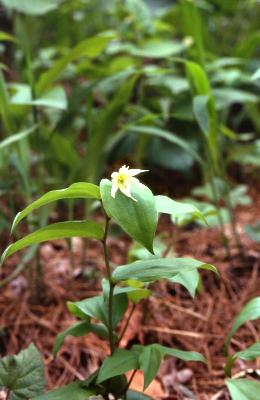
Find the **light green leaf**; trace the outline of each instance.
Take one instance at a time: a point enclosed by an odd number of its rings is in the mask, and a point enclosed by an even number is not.
[[[12,232],[19,222],[30,213],[35,210],[43,206],[55,201],[66,199],[76,198],[91,199],[100,199],[100,192],[98,186],[90,183],[80,182],[73,184],[67,188],[58,190],[53,190],[48,192],[38,199],[29,205],[22,211],[17,214],[14,220],[12,227]]]
[[[136,287],[126,286],[124,287],[115,287],[114,291],[114,295],[116,295],[122,293],[126,293],[129,299],[130,300],[134,303],[136,304],[141,301],[141,300],[150,296],[151,295],[151,291],[150,290],[143,287]],[[126,282],[129,284],[132,282],[130,281]]]
[[[251,79],[254,80],[260,79],[260,68],[258,68],[253,75]]]
[[[206,223],[207,223],[207,221],[205,217],[194,205],[175,201],[166,196],[165,196],[157,195],[159,196],[155,196],[156,207],[158,212],[161,213],[166,213],[171,215],[174,219],[178,220],[179,215],[181,217],[185,214],[190,214],[201,220]]]
[[[260,396],[260,382],[254,381],[255,380],[239,379],[227,379],[226,382],[227,386],[232,398],[232,400],[259,400]]]
[[[6,7],[16,11],[21,12],[26,14],[37,15],[42,15],[57,8],[61,2],[63,0],[9,0],[1,0]]]
[[[184,150],[188,153],[201,164],[205,163],[204,162],[199,155],[193,148],[189,143],[189,142],[184,140],[180,137],[173,133],[156,127],[150,126],[131,126],[127,127],[127,132],[130,132],[158,137],[178,146]]]
[[[95,333],[99,336],[104,338],[108,337],[108,332],[104,325],[99,324],[91,324],[90,322],[86,321],[82,321],[73,325],[57,335],[55,339],[55,342],[53,348],[53,352],[54,356],[56,356],[62,345],[64,341],[67,336],[81,337],[90,332],[94,332]]]
[[[0,41],[4,41],[17,42],[17,39],[13,36],[8,33],[1,31],[0,32]]]
[[[211,94],[211,90],[209,81],[207,76],[205,72],[200,65],[194,62],[189,61],[185,63],[187,76],[189,80],[190,86],[193,93],[193,94],[198,95],[209,95]]]
[[[210,129],[210,125],[208,109],[207,110],[209,100],[209,96],[207,95],[198,95],[193,98],[193,108],[194,114],[201,130],[207,136]]]
[[[137,369],[139,367],[138,358],[137,354],[134,351],[122,349],[116,349],[112,356],[106,358],[100,368],[97,380],[97,383],[100,383],[106,380],[115,376],[120,375],[130,370]]]
[[[103,179],[100,184],[101,195],[104,207],[108,215],[114,219],[128,235],[148,249],[153,254],[153,243],[158,217],[155,204],[155,200],[153,195],[149,188],[144,185],[141,187],[132,184],[131,189],[132,196],[138,201],[135,201],[119,191],[118,190],[114,199],[111,195],[112,182],[106,179]]]
[[[58,79],[61,74],[70,63],[80,57],[94,58],[101,54],[107,45],[114,37],[114,35],[110,33],[105,33],[86,39],[82,41],[72,49],[64,56],[60,59],[56,61],[52,67],[46,72],[42,74],[38,83],[37,84],[37,93],[41,93],[45,91],[54,81]]]
[[[260,297],[256,297],[252,299],[242,308],[242,309],[238,315],[235,319],[230,331],[225,342],[226,346],[228,345],[231,339],[236,332],[245,322],[253,320],[260,318]]]
[[[54,390],[42,395],[33,398],[32,400],[67,400],[71,399],[76,400],[88,400],[90,396],[92,396],[96,394],[95,390],[90,389],[82,387],[82,381],[78,381],[71,383],[61,388]]]
[[[17,355],[10,355],[5,357],[0,360],[0,387],[8,388],[12,393],[11,400],[22,400],[30,398],[41,393],[44,387],[45,382],[44,379],[44,366],[40,354],[34,345],[35,344],[30,344],[28,348],[22,351]]]
[[[59,86],[52,88],[46,92],[40,97],[33,99],[32,96],[31,89],[29,85],[21,84],[12,84],[11,87],[16,89],[16,93],[12,97],[10,101],[11,104],[18,105],[38,106],[47,107],[63,110],[66,110],[67,106],[67,99],[65,91],[63,87]]]
[[[199,274],[197,270],[192,270],[194,271],[189,271],[185,273],[180,273],[173,277],[169,279],[172,282],[178,283],[184,286],[188,291],[193,298],[195,297],[196,290],[198,286],[199,282]]]
[[[130,279],[138,280],[144,282],[152,282],[158,280],[165,279],[169,279],[175,276],[180,273],[187,273],[185,272],[196,270],[200,268],[203,269],[210,270],[217,273],[217,271],[215,267],[211,265],[194,259],[188,258],[159,258],[157,259],[143,260],[117,267],[114,271],[112,275],[114,282],[124,281]]]
[[[63,239],[68,238],[75,237],[94,238],[92,239],[102,240],[104,235],[104,230],[102,225],[91,221],[69,221],[67,222],[55,223],[42,228],[28,235],[14,243],[8,246],[1,258],[1,263],[3,263],[5,259],[19,250],[32,245],[51,240]]]
[[[82,319],[94,318],[102,322],[107,326],[109,325],[108,320],[108,304],[103,295],[99,295],[101,296],[97,296],[76,302],[68,302],[67,304],[68,308],[72,314]],[[113,311],[112,324],[114,328],[123,316],[127,308],[128,303],[128,299],[126,293],[116,293],[113,297]]]
[[[249,224],[245,225],[244,229],[247,235],[253,240],[257,242],[260,242],[260,221],[258,221],[254,226]]]
[[[37,126],[37,125],[32,126],[32,127],[15,134],[13,134],[8,137],[0,142],[0,150],[10,146],[19,142],[30,135],[31,134],[36,130]]]

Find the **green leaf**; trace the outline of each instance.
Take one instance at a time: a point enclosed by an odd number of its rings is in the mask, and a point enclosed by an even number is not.
[[[56,336],[55,343],[54,342],[53,352],[54,356],[56,356],[62,345],[64,341],[67,336],[81,337],[90,332],[94,332],[95,333],[99,336],[104,338],[108,337],[108,332],[104,325],[91,324],[90,322],[86,321],[81,321],[68,328]]]
[[[67,99],[65,91],[63,87],[59,86],[52,88],[45,93],[40,97],[33,99],[32,96],[31,89],[29,85],[21,84],[12,84],[11,87],[16,89],[16,93],[12,97],[10,101],[11,104],[25,106],[23,105],[33,106],[37,106],[48,107],[63,110],[67,110]]]
[[[207,76],[205,72],[200,65],[194,62],[189,61],[185,63],[186,69],[186,73],[189,80],[190,86],[192,91],[194,95],[209,95],[211,94],[211,90],[209,81]]]
[[[224,109],[230,106],[235,103],[242,103],[240,104],[249,103],[255,103],[259,101],[259,100],[258,96],[250,92],[228,87],[229,88],[215,88],[213,91],[214,96],[216,100],[216,107],[219,109]]]
[[[4,32],[5,31],[0,31],[0,41],[6,41],[15,42],[13,43],[18,42],[16,38],[8,33]]]
[[[111,39],[115,37],[110,33],[108,34],[104,33],[84,40],[82,41],[72,49],[67,54],[57,61],[54,64],[48,71],[42,74],[38,83],[37,84],[37,93],[41,93],[45,91],[54,81],[58,79],[61,74],[70,63],[80,57],[94,58],[101,54]]]
[[[118,190],[114,199],[111,195],[112,182],[106,179],[103,179],[100,184],[101,195],[104,207],[108,215],[114,219],[128,235],[148,249],[153,254],[153,243],[158,217],[155,204],[155,200],[153,195],[149,188],[144,185],[141,187],[132,184],[131,188],[131,192],[136,201],[126,196]]]
[[[247,235],[253,240],[257,242],[260,242],[260,221],[258,221],[254,226],[249,224],[245,225],[244,229]]]
[[[30,213],[36,209],[55,201],[65,199],[75,198],[92,199],[100,199],[100,194],[98,186],[90,183],[81,182],[73,184],[67,188],[59,190],[53,190],[46,193],[41,197],[29,205],[22,211],[17,214],[14,220],[12,227],[12,232],[19,222]]]
[[[260,68],[258,68],[253,75],[251,79],[254,80],[260,79]]]
[[[197,152],[195,151],[188,141],[184,140],[180,137],[173,133],[156,127],[150,126],[130,126],[128,127],[127,128],[127,132],[131,132],[158,137],[168,142],[176,145],[183,149],[201,164],[203,165],[204,162]]]
[[[196,290],[198,286],[199,282],[199,274],[197,270],[192,270],[194,271],[183,272],[178,274],[172,278],[168,279],[172,282],[178,283],[184,286],[188,291],[193,298],[195,297]]]
[[[82,319],[94,318],[102,322],[108,327],[108,304],[103,295],[97,296],[80,301],[76,302],[68,302],[67,304],[68,308],[72,314]],[[123,316],[127,308],[128,303],[128,299],[126,293],[121,293],[113,295],[113,311],[112,324],[114,328]]]
[[[6,7],[19,12],[32,15],[42,15],[57,8],[61,2],[61,0],[8,0],[1,0]]]
[[[82,381],[77,381],[72,383],[71,383],[61,388],[54,390],[42,395],[33,398],[32,400],[67,400],[71,399],[76,400],[88,400],[90,396],[96,395],[96,391],[91,389],[85,388],[82,387]]]
[[[199,353],[190,351],[186,351],[170,348],[156,343],[147,346],[143,346],[139,345],[133,346],[133,350],[139,355],[139,367],[144,373],[144,389],[146,389],[155,377],[159,369],[162,359],[167,355],[171,356],[187,361],[206,362],[204,356]]]
[[[226,365],[225,365],[224,369],[226,376],[231,376],[231,372],[233,365],[237,358],[248,361],[249,360],[254,360],[258,357],[260,356],[260,342],[255,343],[244,350],[241,351],[227,357]]]
[[[114,271],[112,275],[114,282],[118,282],[123,281],[130,279],[138,280],[144,282],[152,282],[158,280],[165,279],[169,279],[175,276],[180,273],[187,273],[185,272],[196,270],[200,268],[213,271],[217,273],[217,270],[214,266],[194,259],[188,258],[159,258],[157,259],[143,260],[117,267]]]
[[[114,291],[114,295],[116,295],[122,293],[126,293],[129,299],[130,300],[134,303],[136,304],[141,301],[141,300],[150,296],[151,295],[151,291],[148,289],[142,287],[126,286],[124,287],[115,287]],[[130,281],[126,282],[129,284],[132,282]]]
[[[122,349],[116,349],[112,356],[106,358],[103,362],[100,368],[97,380],[97,383],[100,383],[106,380],[115,376],[120,375],[130,370],[137,369],[139,367],[138,358],[137,354],[134,351]]]
[[[252,299],[242,308],[242,309],[238,315],[235,319],[227,338],[225,343],[226,347],[229,343],[231,339],[236,332],[245,322],[253,320],[260,318],[260,297],[256,297]]]
[[[14,144],[16,144],[22,140],[27,137],[35,131],[37,127],[37,125],[32,126],[32,127],[15,134],[13,134],[8,137],[0,142],[0,150],[1,150]]]
[[[34,345],[35,344],[30,344],[28,348],[22,351],[17,355],[8,355],[0,360],[0,387],[5,387],[12,391],[11,400],[22,400],[30,398],[41,393],[44,387],[45,382],[44,379],[44,368],[40,354]]]
[[[259,400],[260,396],[260,382],[254,381],[255,380],[239,379],[227,379],[226,382],[227,386],[232,398],[232,400]]]
[[[131,390],[127,391],[127,393],[126,400],[153,400],[152,398],[140,392],[135,391]]]
[[[28,235],[14,243],[8,246],[1,258],[1,263],[3,263],[5,259],[19,250],[20,250],[31,245],[36,244],[47,241],[52,240],[62,239],[74,237],[93,238],[93,239],[102,240],[104,235],[104,230],[102,225],[91,221],[69,221],[67,222],[55,223],[42,228]]]
[[[139,357],[139,362],[140,366],[139,368],[143,371],[144,375],[144,391],[156,376],[158,371],[160,367],[161,361],[163,357],[160,351],[156,346],[152,345],[148,346],[145,346],[142,352]]]
[[[205,217],[194,205],[175,201],[166,196],[164,196],[158,195],[160,196],[155,196],[156,207],[158,212],[161,213],[166,213],[171,215],[177,222],[178,220],[178,216],[182,216],[185,214],[190,214],[201,220],[206,223],[207,223],[207,221]]]

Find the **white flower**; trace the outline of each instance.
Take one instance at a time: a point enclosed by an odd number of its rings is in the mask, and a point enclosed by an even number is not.
[[[138,201],[132,197],[131,192],[131,184],[134,183],[138,185],[142,185],[136,177],[135,179],[135,175],[137,175],[140,173],[148,171],[149,170],[133,169],[129,169],[129,167],[124,165],[120,168],[118,172],[114,172],[111,174],[112,180],[111,196],[114,198],[116,193],[118,189],[124,194],[128,197],[132,198],[134,201]]]

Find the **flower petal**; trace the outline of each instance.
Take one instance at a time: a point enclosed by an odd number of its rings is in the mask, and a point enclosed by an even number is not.
[[[126,186],[124,185],[120,185],[119,188],[120,191],[128,197],[134,200],[134,201],[138,201],[136,199],[132,197],[130,189],[130,185]]]
[[[115,197],[115,195],[118,189],[118,187],[116,183],[114,182],[112,182],[111,195],[114,199]]]
[[[128,171],[131,176],[134,176],[143,172],[148,172],[149,170],[134,169],[129,169],[129,171]]]

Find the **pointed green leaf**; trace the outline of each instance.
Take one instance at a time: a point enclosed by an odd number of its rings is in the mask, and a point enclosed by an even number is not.
[[[184,215],[185,214],[190,214],[201,220],[206,223],[207,223],[207,221],[205,217],[194,205],[175,201],[170,198],[166,196],[158,195],[159,196],[155,196],[156,206],[158,212],[160,213],[164,213],[172,215],[178,222],[178,217],[180,217]]]
[[[54,356],[56,356],[62,345],[66,337],[69,336],[80,337],[85,335],[90,332],[96,333],[97,335],[101,337],[106,338],[108,337],[108,332],[105,326],[100,324],[91,324],[90,322],[86,321],[81,321],[71,326],[56,336],[55,343],[54,342],[53,352]]]
[[[258,357],[260,357],[260,342],[255,343],[244,350],[241,351],[227,357],[227,359],[226,364],[224,368],[226,376],[231,376],[231,370],[233,365],[237,358],[239,358],[243,360],[254,360]]]
[[[120,375],[130,370],[137,369],[139,367],[138,358],[137,354],[134,351],[122,349],[116,349],[112,356],[108,357],[104,360],[102,365],[100,368],[97,380],[97,383],[100,383],[106,380],[115,376]]]
[[[18,133],[13,134],[8,137],[0,142],[0,150],[4,148],[8,147],[13,144],[15,144],[27,137],[35,131],[37,127],[37,125],[32,126],[32,127],[22,131]]]
[[[61,86],[57,86],[52,88],[41,96],[33,100],[30,86],[25,84],[11,84],[12,89],[16,89],[16,93],[11,97],[10,103],[16,105],[20,105],[37,106],[53,108],[62,110],[66,110],[67,106],[67,99],[65,89]]]
[[[68,238],[76,237],[91,238],[99,240],[102,240],[104,235],[104,230],[102,225],[91,221],[71,221],[65,222],[55,223],[42,228],[28,235],[14,243],[8,246],[1,258],[1,263],[3,263],[5,259],[19,250],[32,245],[51,240],[63,239]]]
[[[254,381],[255,380],[241,379],[227,379],[226,382],[227,386],[232,398],[232,400],[259,400],[260,396],[260,382]]]
[[[192,270],[194,271],[183,272],[178,274],[172,278],[169,279],[171,280],[169,281],[178,283],[184,286],[188,291],[193,298],[195,297],[196,290],[198,286],[199,282],[199,274],[197,270]]]
[[[32,400],[83,400],[87,400],[92,396],[96,394],[95,390],[90,389],[83,387],[82,386],[82,381],[78,381],[71,383],[61,388],[54,390],[42,395],[33,398]]]
[[[76,302],[68,302],[67,305],[71,313],[79,318],[83,319],[94,318],[102,322],[108,327],[108,304],[105,300],[103,295],[97,296],[80,301]],[[113,313],[112,320],[113,326],[114,328],[123,316],[127,308],[128,303],[128,299],[126,293],[116,293],[113,297]]]
[[[217,273],[217,271],[215,267],[211,265],[194,259],[188,258],[159,258],[157,259],[143,260],[137,261],[133,263],[117,267],[114,271],[112,277],[115,282],[124,281],[130,279],[138,280],[144,282],[152,282],[158,280],[165,279],[169,279],[175,276],[180,273],[196,270],[200,268],[210,270]]]
[[[163,357],[160,351],[156,346],[151,345],[149,346],[145,346],[142,352],[139,357],[139,362],[140,366],[139,368],[143,371],[144,375],[144,390],[148,387],[154,378],[155,378],[160,367],[161,361]]]
[[[260,297],[256,297],[252,299],[242,308],[242,309],[238,316],[236,317],[229,333],[226,340],[226,346],[228,345],[232,337],[236,332],[245,322],[253,320],[260,318]]]
[[[132,184],[131,189],[132,196],[138,201],[135,201],[119,191],[118,190],[114,199],[111,195],[112,182],[106,179],[103,179],[100,184],[101,195],[104,207],[108,215],[112,217],[128,235],[148,249],[153,254],[153,243],[158,217],[155,204],[155,200],[153,195],[149,188],[144,185],[141,187]]]
[[[40,354],[34,345],[35,344],[30,344],[28,348],[22,351],[17,355],[10,355],[5,357],[0,360],[0,387],[8,388],[12,392],[11,399],[14,400],[22,400],[30,398],[41,393],[44,387],[45,382],[44,379],[44,366]]]
[[[35,210],[39,208],[52,202],[64,199],[76,198],[91,199],[100,199],[100,192],[98,186],[90,183],[80,182],[73,184],[67,188],[59,190],[53,190],[48,192],[38,199],[29,205],[22,211],[17,214],[14,220],[12,227],[12,232],[19,222],[30,213]]]

